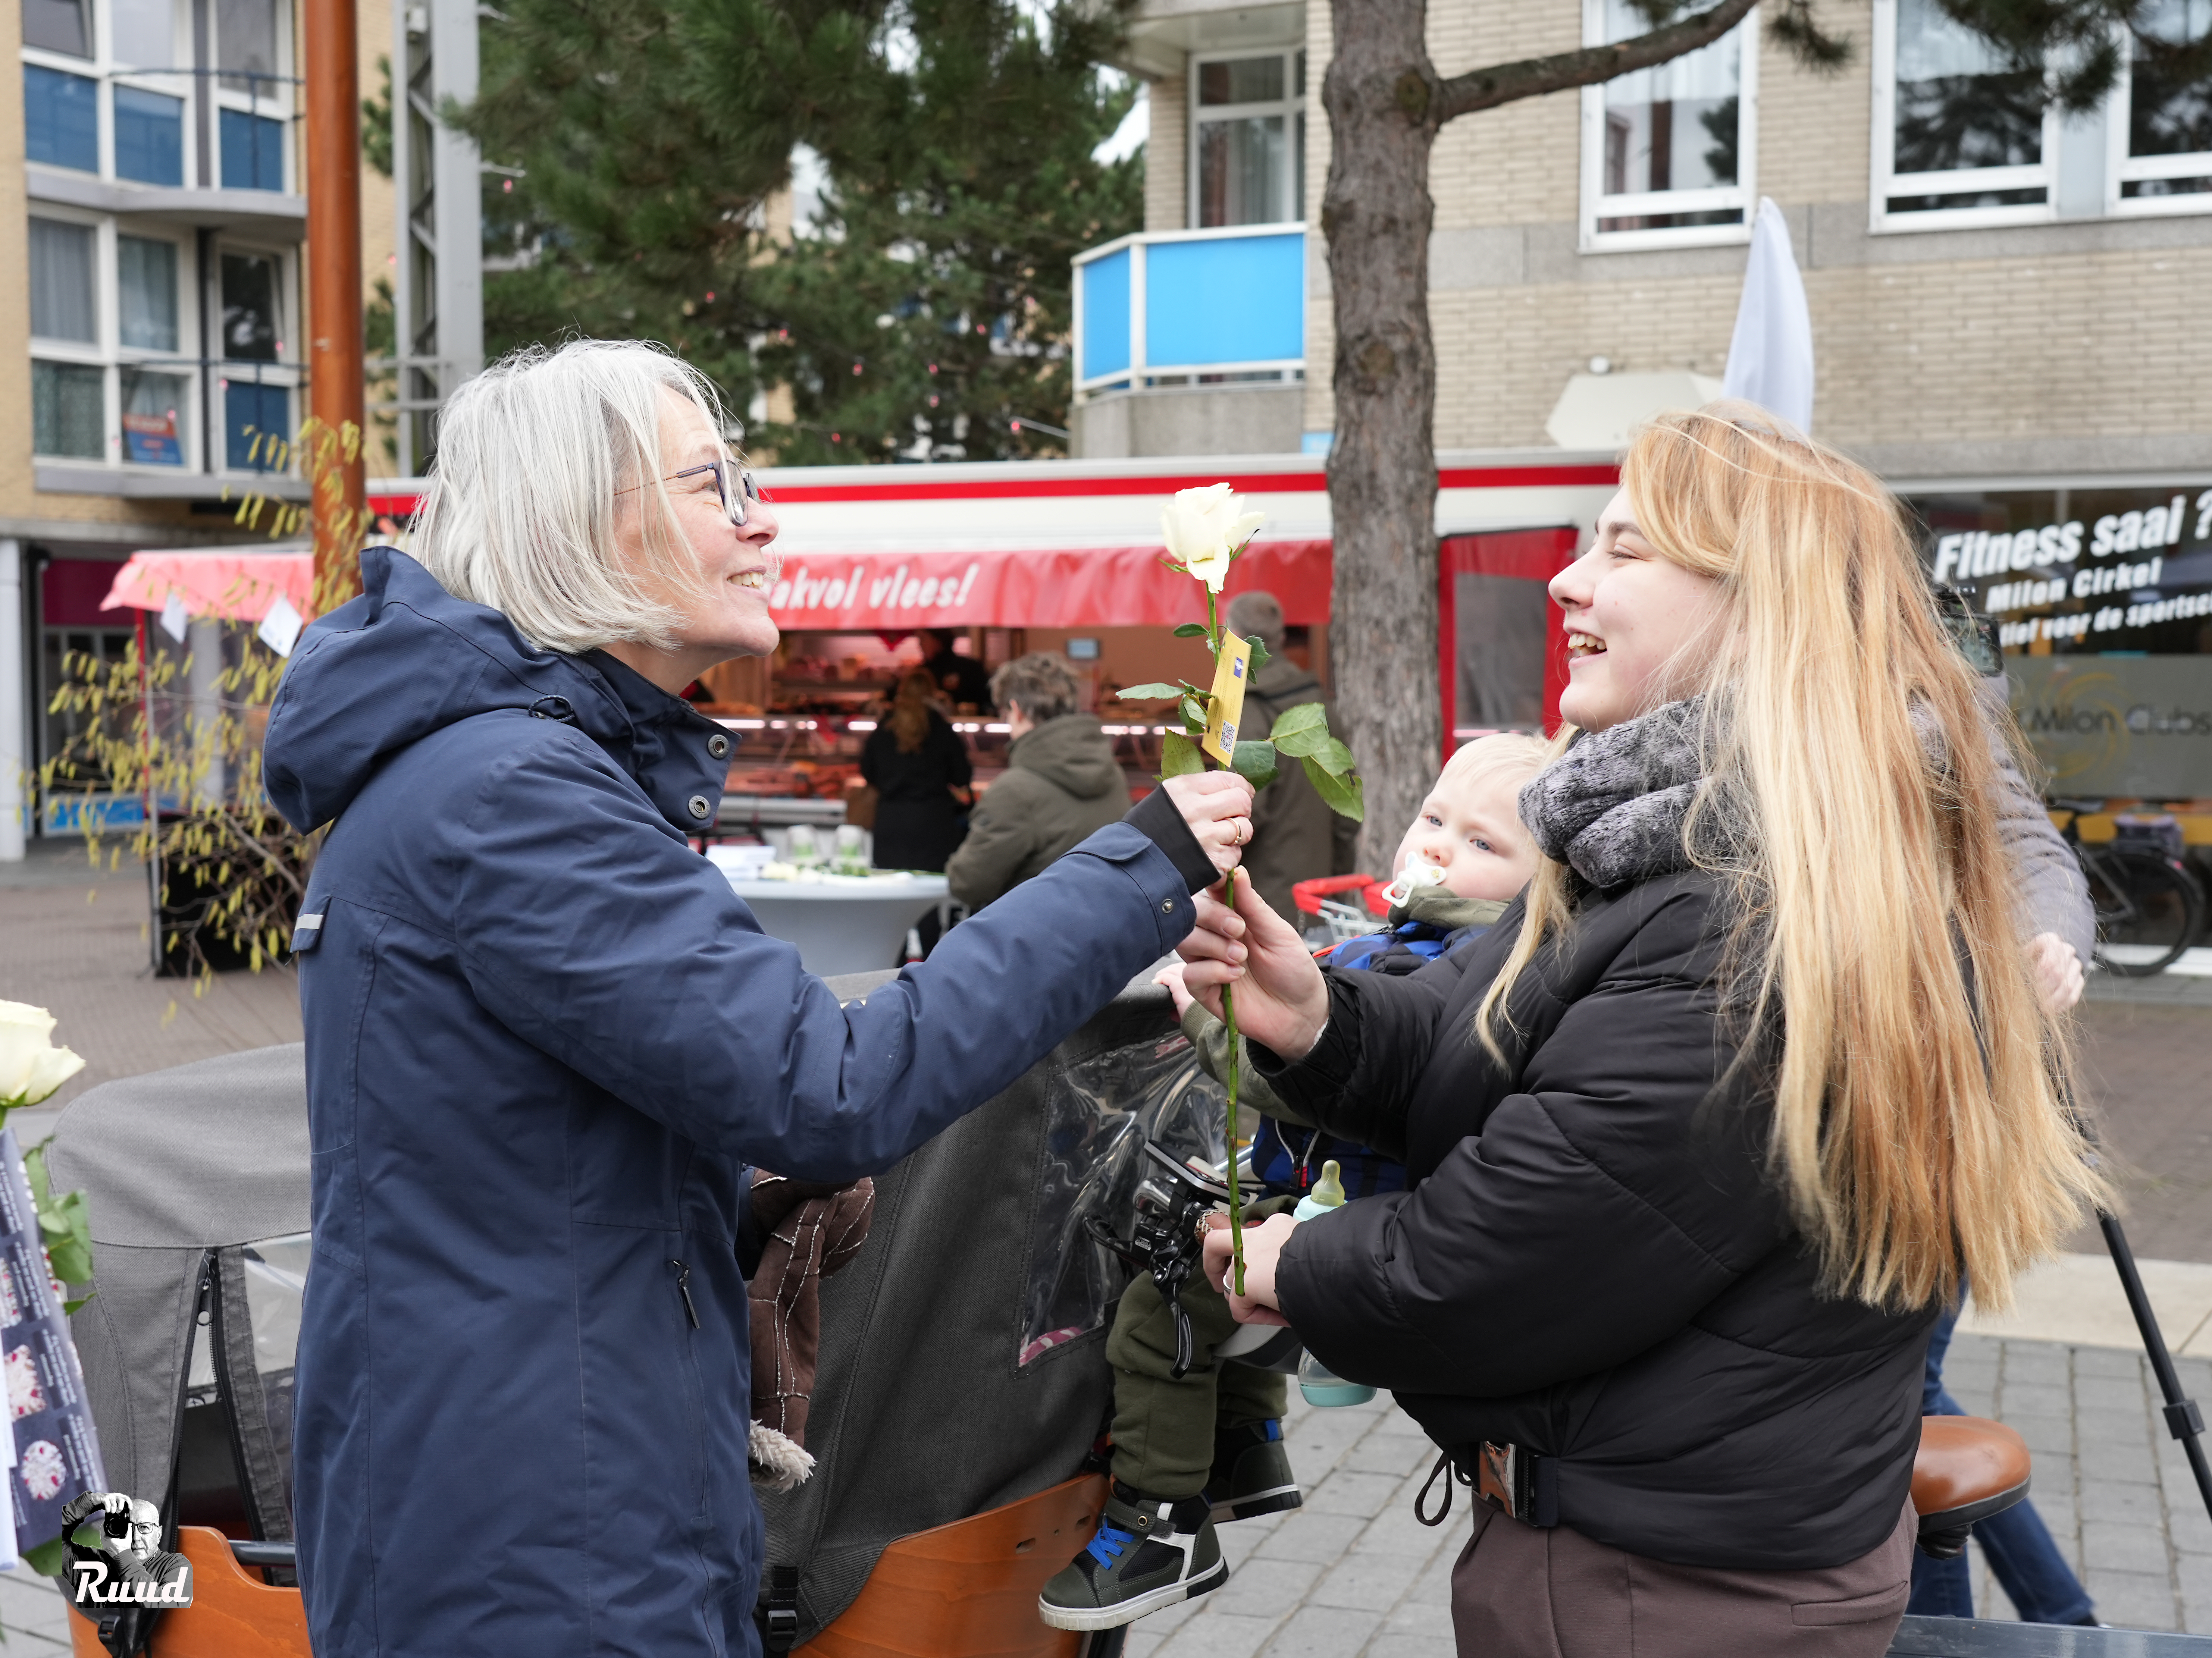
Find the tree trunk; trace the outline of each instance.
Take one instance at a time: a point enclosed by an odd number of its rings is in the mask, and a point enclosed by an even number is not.
[[[1335,330],[1335,437],[1328,471],[1335,538],[1330,643],[1335,711],[1364,781],[1365,811],[1359,867],[1382,877],[1441,763],[1441,708],[1437,682],[1436,491],[1433,425],[1437,373],[1427,307],[1427,259],[1433,212],[1428,185],[1436,77],[1425,49],[1425,0],[1332,0],[1335,51],[1322,88],[1334,143],[1321,220],[1328,246]]]

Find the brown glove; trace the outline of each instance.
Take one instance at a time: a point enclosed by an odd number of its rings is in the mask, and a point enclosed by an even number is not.
[[[751,1194],[756,1218],[769,1238],[750,1288],[752,1390],[750,1458],[754,1482],[788,1491],[809,1477],[815,1461],[803,1446],[819,1346],[819,1279],[842,1268],[858,1253],[869,1231],[874,1198],[872,1181],[866,1177],[843,1187],[794,1180],[757,1169]]]

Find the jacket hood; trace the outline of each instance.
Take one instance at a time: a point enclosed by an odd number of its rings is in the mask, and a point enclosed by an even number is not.
[[[1018,739],[1009,750],[1008,764],[1036,773],[1078,799],[1092,799],[1125,786],[1124,774],[1097,717],[1076,713],[1043,722]]]
[[[284,818],[303,834],[338,817],[391,756],[458,721],[499,710],[535,714],[577,726],[621,764],[674,827],[695,834],[701,822],[691,803],[704,795],[710,822],[726,780],[727,759],[708,751],[721,728],[603,652],[572,656],[539,649],[524,639],[504,613],[451,596],[420,564],[396,549],[377,546],[362,553],[362,593],[307,629],[289,665],[270,713],[264,745],[264,786]]]

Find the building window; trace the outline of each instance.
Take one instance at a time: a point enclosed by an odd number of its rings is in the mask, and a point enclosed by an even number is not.
[[[281,121],[228,106],[219,112],[222,185],[227,188],[283,191],[284,184],[283,152],[283,125]]]
[[[97,100],[99,83],[92,78],[27,64],[23,69],[27,159],[32,161],[94,173],[100,171]]]
[[[1299,50],[1241,56],[1193,58],[1191,67],[1191,223],[1202,228],[1294,222],[1304,216],[1305,136],[1305,53]]]
[[[105,370],[94,366],[36,361],[33,362],[33,452],[40,455],[99,460],[104,459],[106,448]]]
[[[119,370],[124,459],[135,464],[179,467],[186,465],[185,425],[191,404],[191,380],[188,376],[127,366]]]
[[[1755,191],[1756,15],[1696,52],[1584,89],[1582,244],[1586,250],[1618,249],[1745,240]],[[1650,22],[1628,0],[1584,0],[1584,39],[1591,46],[1610,44],[1649,32]]]
[[[2115,160],[2110,205],[2119,213],[2146,214],[2212,211],[2212,0],[2154,0],[2139,16],[2127,39],[2130,61],[2110,149]]]
[[[276,362],[282,352],[277,301],[278,277],[276,259],[268,255],[228,253],[222,255],[222,355],[230,361]]]
[[[90,58],[90,33],[88,25],[85,0],[22,0],[22,32],[24,46],[81,58]]]
[[[2052,217],[2051,196],[2058,113],[2046,104],[2043,69],[2010,64],[1991,44],[1948,15],[1939,0],[1875,0],[1873,219],[1877,230],[2039,222]]]
[[[233,471],[276,471],[286,456],[280,444],[288,443],[292,431],[289,416],[289,387],[279,385],[231,380],[225,385],[226,464]]]
[[[159,185],[180,186],[184,184],[183,99],[119,84],[112,91],[116,177]]]
[[[173,353],[179,349],[176,244],[128,235],[117,236],[118,334],[121,345],[128,349]]]
[[[30,221],[32,333],[40,338],[96,344],[99,338],[96,298],[94,231],[90,226],[34,218]]]

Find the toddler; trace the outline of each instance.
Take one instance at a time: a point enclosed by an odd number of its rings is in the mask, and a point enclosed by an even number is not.
[[[1238,1329],[1218,1289],[1194,1274],[1180,1294],[1192,1326],[1195,1363],[1179,1381],[1170,1376],[1176,1349],[1171,1314],[1149,1272],[1131,1283],[1118,1308],[1106,1353],[1115,1371],[1112,1491],[1093,1541],[1045,1586],[1039,1609],[1048,1625],[1077,1630],[1108,1629],[1220,1587],[1228,1576],[1214,1525],[1295,1508],[1303,1501],[1281,1442],[1285,1376],[1215,1355]],[[1546,745],[1533,737],[1501,733],[1466,744],[1449,760],[1396,853],[1388,926],[1335,945],[1321,957],[1327,966],[1399,974],[1414,972],[1488,928],[1534,872],[1536,852],[1517,815],[1518,792],[1542,765]],[[1239,1105],[1262,1116],[1249,1151],[1253,1181],[1263,1190],[1244,1210],[1248,1224],[1291,1207],[1334,1159],[1349,1199],[1405,1189],[1407,1171],[1400,1162],[1295,1121],[1248,1063],[1242,1067]],[[1185,992],[1179,963],[1160,974],[1204,1066],[1218,1078],[1226,1075],[1226,1029]]]

